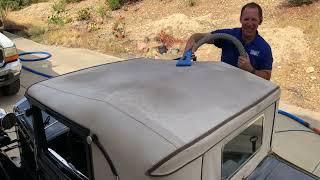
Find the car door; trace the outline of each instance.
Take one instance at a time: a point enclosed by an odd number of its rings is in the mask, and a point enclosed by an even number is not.
[[[57,180],[61,179],[84,180],[94,179],[92,171],[91,149],[90,145],[86,143],[86,138],[89,134],[89,130],[83,128],[78,125],[74,124],[69,120],[62,116],[45,107],[32,106],[34,117],[34,122],[36,151],[37,177],[42,180],[50,180],[52,179]]]

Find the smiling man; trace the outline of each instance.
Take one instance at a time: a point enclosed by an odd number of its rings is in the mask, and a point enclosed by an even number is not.
[[[270,80],[271,76],[273,59],[272,54],[271,48],[267,42],[260,36],[257,30],[259,25],[263,22],[262,8],[257,4],[252,2],[243,6],[241,10],[240,18],[241,28],[225,29],[219,29],[214,31],[210,33],[196,33],[191,36],[187,42],[185,49],[185,51],[192,49],[193,52],[195,52],[194,46],[199,40],[208,35],[215,33],[226,33],[231,35],[235,37],[240,40],[244,47],[248,55],[248,57],[240,56],[238,51],[231,41],[223,40],[215,40],[214,45],[220,48],[222,48],[221,61],[240,68],[246,71],[250,72],[267,80]]]

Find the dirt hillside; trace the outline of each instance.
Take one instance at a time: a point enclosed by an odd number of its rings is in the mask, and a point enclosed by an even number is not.
[[[187,0],[143,0],[133,4],[128,4],[115,11],[109,10],[103,0],[84,0],[78,3],[67,4],[65,10],[58,16],[64,21],[63,25],[48,23],[55,13],[52,7],[58,1],[51,1],[35,4],[18,11],[10,12],[7,16],[13,30],[15,26],[22,26],[26,28],[22,34],[41,43],[69,47],[83,47],[122,57],[138,57],[140,56],[167,59],[179,57],[182,53],[185,42],[190,35],[196,32],[208,32],[220,28],[240,27],[239,18],[240,7],[248,1],[230,0],[196,0],[195,6],[190,6]],[[274,59],[272,81],[280,86],[282,91],[282,100],[295,105],[315,111],[320,111],[320,103],[319,99],[320,87],[320,1],[299,7],[292,7],[282,0],[272,0],[264,1],[257,1],[264,9],[264,20],[258,31],[270,44],[272,48]],[[198,50],[197,55],[199,60],[220,60],[220,50],[211,46],[205,45]],[[79,19],[79,11],[87,9],[91,18]],[[162,45],[166,46],[168,52],[163,54],[159,52]]]

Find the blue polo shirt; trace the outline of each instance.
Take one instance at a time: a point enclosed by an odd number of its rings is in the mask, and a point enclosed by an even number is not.
[[[257,33],[257,34],[254,40],[247,44],[245,44],[241,37],[242,32],[240,28],[236,28],[232,29],[221,29],[211,32],[212,33],[224,33],[232,35],[242,42],[243,45],[246,51],[249,56],[251,64],[255,69],[260,70],[271,70],[272,68],[273,58],[271,48],[267,42]],[[239,53],[237,49],[233,44],[233,43],[227,40],[215,40],[214,45],[219,48],[222,48],[221,61],[227,63],[236,67],[238,67],[238,61]]]

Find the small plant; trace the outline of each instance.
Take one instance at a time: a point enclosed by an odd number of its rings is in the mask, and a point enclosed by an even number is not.
[[[54,14],[48,18],[48,23],[51,24],[62,26],[66,23],[65,22],[63,18],[58,14],[54,13],[56,14]]]
[[[91,32],[99,30],[100,28],[95,22],[91,22],[88,26],[89,33],[90,32]]]
[[[47,27],[39,26],[32,26],[28,31],[29,35],[32,37],[40,37],[48,31]]]
[[[0,0],[0,5],[1,9],[9,9],[16,10],[21,8],[19,4],[19,2],[12,0]]]
[[[5,20],[7,16],[9,10],[6,8],[2,8],[4,9],[0,8],[0,19],[2,24]]]
[[[74,20],[70,17],[66,17],[65,22],[66,24],[74,22],[72,21]]]
[[[48,18],[48,24],[52,24],[56,25],[63,26],[65,23],[64,19],[63,19],[61,14],[65,12],[66,6],[66,0],[58,0],[60,1],[56,1],[52,6],[53,14],[49,17]]]
[[[66,0],[59,0],[59,1],[54,3],[52,6],[53,11],[57,13],[61,13],[65,11],[66,7]]]
[[[188,5],[188,6],[193,7],[191,6],[195,6],[196,2],[196,0],[186,0]]]
[[[107,2],[111,10],[116,10],[120,8],[121,7],[121,3],[120,0],[107,0]]]
[[[120,17],[120,19],[119,17],[113,25],[112,29],[112,33],[116,38],[120,38],[121,39],[125,38],[126,34],[125,30],[125,26],[124,17]]]
[[[106,1],[106,5],[107,3],[112,11],[115,10],[120,9],[122,5],[127,4],[131,4],[142,0],[104,0]]]
[[[86,7],[88,8],[84,8],[78,11],[77,16],[77,20],[81,21],[86,20],[92,19],[91,18],[90,8]]]
[[[106,9],[104,5],[100,5],[96,8],[98,9],[96,10],[98,14],[101,18],[105,18],[107,14],[106,11]]]
[[[316,1],[314,0],[288,0],[289,4],[291,4],[295,6],[300,6],[304,4],[312,4],[312,3]]]

